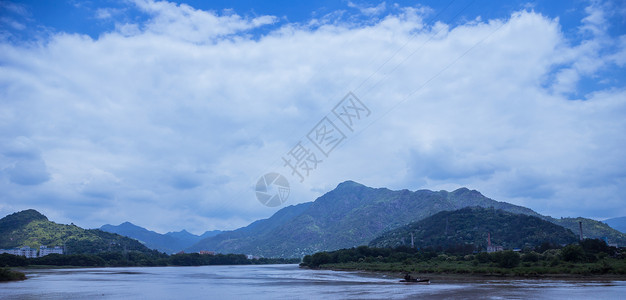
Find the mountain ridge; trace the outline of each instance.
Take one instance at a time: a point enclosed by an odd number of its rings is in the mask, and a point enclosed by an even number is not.
[[[200,236],[192,234],[183,229],[183,230],[176,232],[169,232],[165,234],[161,234],[156,232],[134,224],[127,221],[117,225],[106,224],[98,228],[103,231],[119,234],[131,238],[136,239],[149,248],[170,254],[184,250],[204,238],[210,237],[221,233],[221,231],[207,231],[202,235]]]
[[[605,223],[611,227],[623,233],[626,233],[626,216],[622,217],[611,218],[603,221]]]
[[[460,188],[451,192],[443,191],[418,190],[413,192],[406,190],[393,191],[386,188],[372,188],[353,181],[347,181],[341,183],[334,189],[317,198],[300,212],[289,219],[273,223],[273,227],[258,231],[254,236],[246,233],[245,227],[228,234],[224,233],[201,241],[188,250],[210,250],[220,252],[237,252],[272,257],[299,257],[303,255],[321,251],[327,251],[363,245],[367,245],[370,241],[382,233],[425,218],[442,211],[450,211],[470,206],[475,206],[498,209],[514,213],[538,217],[555,223],[557,219],[541,215],[529,208],[491,199],[474,190]],[[626,241],[626,235],[614,234],[622,241]],[[265,220],[271,220],[283,211],[279,210],[275,215]],[[250,224],[259,226],[261,220]],[[569,226],[571,222],[557,221]],[[590,237],[594,237],[592,232],[588,232]],[[288,207],[283,209],[294,210]]]

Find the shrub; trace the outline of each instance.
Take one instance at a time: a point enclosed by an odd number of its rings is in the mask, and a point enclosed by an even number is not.
[[[320,252],[313,254],[313,255],[311,259],[311,263],[309,266],[313,267],[317,267],[323,264],[331,263],[332,262],[332,258],[329,253],[325,252]]]
[[[560,261],[557,256],[553,257],[549,264],[551,267],[555,267],[559,265],[560,263]]]
[[[495,263],[496,262],[497,263],[499,267],[506,268],[512,268],[518,266],[520,262],[520,255],[517,253],[510,250],[506,250],[508,251],[504,251],[494,252],[492,255]]]
[[[20,272],[14,271],[8,268],[0,268],[0,281],[22,280],[26,279],[25,274],[24,274]]]
[[[483,263],[487,263],[491,261],[491,256],[486,252],[481,252],[476,255],[475,254],[475,258],[478,262]]]
[[[561,250],[561,257],[564,261],[573,262],[577,262],[582,261],[585,257],[585,253],[582,247],[581,246],[572,244],[564,247]]]
[[[531,252],[523,254],[521,258],[523,262],[538,262],[540,257],[539,254],[533,251],[531,251]]]

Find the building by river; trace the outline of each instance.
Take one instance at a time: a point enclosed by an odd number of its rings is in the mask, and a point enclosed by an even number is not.
[[[58,254],[63,254],[64,252],[62,247],[56,246],[54,247],[40,246],[39,252],[36,248],[31,248],[26,246],[26,247],[17,248],[9,249],[0,249],[0,254],[5,253],[21,256],[25,256],[27,258],[31,258],[42,257],[53,253]]]

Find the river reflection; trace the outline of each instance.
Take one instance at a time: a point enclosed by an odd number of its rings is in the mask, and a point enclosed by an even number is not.
[[[28,281],[0,283],[0,298],[5,299],[185,299],[193,298],[208,299],[390,299],[443,298],[532,299],[622,299],[626,293],[626,281],[582,279],[570,280],[525,279],[521,280],[444,278],[435,277],[430,285],[399,283],[397,278],[386,275],[363,272],[352,272],[299,269],[297,265],[264,265],[260,266],[232,266],[105,268],[27,270]]]

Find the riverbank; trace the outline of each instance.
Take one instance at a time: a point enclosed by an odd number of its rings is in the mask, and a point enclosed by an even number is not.
[[[408,247],[386,248],[372,248],[365,246],[360,246],[356,248],[342,249],[329,252],[321,252],[305,256],[300,265],[306,267],[336,270],[361,270],[365,271],[428,274],[452,274],[488,276],[533,278],[548,276],[587,276],[608,275],[626,279],[626,249],[620,249],[609,247],[602,240],[585,240],[577,244],[568,245],[563,247],[547,245],[531,249],[526,249],[521,252],[508,250],[492,252],[463,253],[463,248],[458,249],[455,254],[453,250],[443,251],[435,251],[431,249],[424,249],[420,250]]]
[[[600,262],[592,263],[562,263],[556,266],[544,265],[540,262],[534,263],[523,263],[516,267],[510,268],[504,268],[496,266],[492,263],[477,264],[473,261],[431,261],[412,263],[404,263],[396,262],[392,263],[380,262],[357,262],[322,264],[319,269],[342,271],[364,271],[381,273],[400,278],[408,271],[415,277],[426,277],[430,278],[439,277],[453,278],[457,277],[462,278],[470,277],[475,278],[542,278],[563,279],[586,278],[596,278],[620,280],[626,280],[626,261],[607,259]]]
[[[48,265],[54,268],[65,267],[132,267],[136,266],[143,267],[166,266],[192,266],[215,265],[242,265],[265,264],[298,263],[300,259],[266,258],[255,258],[249,259],[246,255],[240,254],[226,254],[204,255],[197,253],[189,253],[169,255],[162,253],[157,253],[150,255],[135,251],[130,251],[126,252],[102,252],[95,254],[50,254],[42,257],[32,258],[27,258],[6,253],[0,254],[0,266],[15,267],[21,267],[46,268]]]

